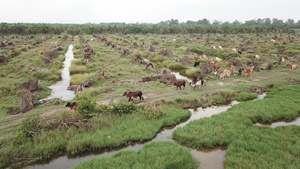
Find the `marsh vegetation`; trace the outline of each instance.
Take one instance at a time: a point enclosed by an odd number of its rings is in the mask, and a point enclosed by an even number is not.
[[[121,147],[136,142],[151,140],[163,127],[175,125],[189,118],[191,112],[186,109],[228,104],[233,100],[244,101],[219,115],[194,121],[182,128],[176,129],[173,136],[177,142],[153,142],[137,152],[128,151],[109,157],[94,160],[80,164],[77,168],[100,166],[108,162],[113,166],[128,166],[139,168],[170,168],[179,167],[194,168],[198,165],[183,145],[200,149],[221,146],[226,148],[226,158],[224,164],[226,168],[299,168],[299,126],[287,126],[274,128],[253,125],[258,122],[262,123],[266,122],[270,123],[282,120],[295,120],[300,114],[299,100],[299,69],[292,71],[288,68],[290,64],[299,64],[300,59],[299,36],[298,31],[275,31],[225,34],[202,32],[179,34],[172,33],[168,34],[142,34],[102,33],[95,30],[91,33],[73,34],[62,32],[58,35],[50,34],[4,34],[0,42],[7,44],[0,47],[1,54],[0,73],[1,80],[0,91],[0,168],[11,167],[17,168],[37,162],[45,162],[63,154],[74,156],[88,152]],[[61,100],[35,105],[33,109],[25,113],[12,115],[19,106],[19,97],[24,92],[17,87],[34,76],[38,81],[38,90],[31,92],[33,101],[46,98],[52,93],[48,87],[61,80],[61,72],[66,51],[72,42],[74,57],[70,69],[71,80],[69,89],[77,93],[73,101],[81,103],[76,111],[72,111],[65,107],[66,102]],[[206,79],[206,86],[196,89],[188,85],[182,90],[177,90],[175,85],[162,83],[156,78],[164,68],[168,72],[179,72],[182,76],[192,79],[200,75]],[[223,60],[215,63],[221,67],[219,71],[230,70],[230,65],[236,65],[233,75],[223,80],[213,72],[200,66],[209,65],[211,58],[217,57]],[[143,91],[144,102],[139,102],[137,98],[130,104],[122,94],[126,91],[139,91]],[[254,66],[255,71],[253,79],[238,75],[238,67],[249,68]],[[269,93],[264,100],[251,101],[264,91]],[[195,57],[199,57],[200,67],[194,67]],[[152,63],[154,68],[146,68],[146,63]],[[46,51],[46,55],[39,55],[38,51]],[[145,77],[149,77],[147,81],[142,82]],[[157,157],[164,156],[169,160]]]

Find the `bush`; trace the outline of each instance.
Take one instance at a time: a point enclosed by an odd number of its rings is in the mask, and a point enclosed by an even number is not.
[[[80,102],[80,103],[77,109],[77,112],[83,115],[93,114],[95,112],[96,102],[93,98],[88,96],[84,96]]]
[[[149,118],[154,119],[159,118],[168,114],[167,112],[163,111],[163,110],[162,106],[153,105],[150,105],[146,106],[141,110],[143,114],[144,114]]]
[[[21,139],[31,138],[32,137],[40,132],[39,125],[40,118],[39,114],[36,114],[36,115],[32,117],[28,117],[24,120],[22,122],[21,126],[18,128],[17,133],[18,137]]]
[[[121,114],[128,114],[133,112],[137,110],[137,106],[131,102],[127,103],[123,102],[119,102],[121,103],[113,104],[111,110],[112,113]]]
[[[190,49],[192,50],[191,51],[198,54],[199,55],[203,55],[201,54],[205,53],[206,50],[202,48],[198,47],[194,47]]]
[[[186,72],[186,76],[189,77],[195,77],[201,74],[202,76],[202,73],[200,69],[198,68],[190,68],[192,69],[187,69]]]

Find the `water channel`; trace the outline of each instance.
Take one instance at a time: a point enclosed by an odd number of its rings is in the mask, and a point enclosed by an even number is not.
[[[68,50],[65,55],[65,58],[63,68],[61,72],[62,73],[61,78],[62,76],[62,80],[53,85],[52,85],[48,88],[52,89],[51,95],[47,98],[46,99],[46,100],[54,98],[59,98],[65,101],[70,100],[71,100],[76,97],[74,91],[68,90],[68,88],[70,85],[70,78],[71,80],[70,73],[69,68],[70,68],[72,60],[74,60],[73,47],[73,46],[71,43],[68,48]]]
[[[53,160],[46,164],[37,164],[25,167],[27,169],[51,169],[55,168],[64,169],[71,168],[80,163],[81,162],[94,158],[99,158],[105,156],[110,156],[116,154],[121,151],[125,151],[130,150],[137,151],[142,148],[144,145],[153,141],[174,141],[172,137],[173,131],[179,127],[183,127],[192,121],[207,117],[224,112],[228,109],[234,105],[238,104],[240,102],[234,101],[231,104],[223,106],[214,106],[206,108],[190,109],[191,115],[189,119],[175,126],[171,127],[166,127],[161,130],[152,140],[145,143],[138,143],[115,149],[104,150],[95,152],[88,152],[76,157],[68,157],[67,155],[59,157]],[[201,169],[223,169],[225,164],[223,164],[226,154],[226,150],[222,148],[218,148],[205,150],[198,150],[189,148],[193,157],[201,163]],[[62,71],[62,79],[63,80],[49,87],[53,90],[50,98],[56,97],[61,98],[64,100],[72,100],[75,96],[74,92],[66,89],[69,87],[70,80],[70,76],[69,69],[71,62],[74,58],[72,50],[74,46],[70,45],[68,50],[64,64],[64,68]],[[270,127],[276,127],[282,125],[300,125],[300,117],[297,120],[290,123],[282,122],[272,123]],[[172,72],[176,77],[178,79],[182,79],[190,81],[191,80],[181,75],[177,72]],[[262,99],[266,96],[266,92],[260,96],[255,100]]]
[[[57,168],[64,169],[73,167],[81,162],[94,158],[97,158],[105,156],[110,156],[115,154],[121,151],[131,150],[136,151],[142,148],[144,145],[153,141],[174,141],[172,137],[173,131],[179,127],[182,127],[194,120],[197,120],[206,117],[210,117],[213,115],[218,114],[225,111],[234,105],[238,104],[240,102],[234,101],[231,104],[223,106],[214,106],[206,108],[190,109],[191,115],[189,119],[175,126],[171,127],[166,127],[161,130],[152,140],[145,143],[139,144],[139,143],[120,148],[120,149],[105,150],[82,155],[82,156],[73,157],[63,156],[58,158],[51,161],[47,164],[39,164],[26,167],[26,169],[50,169]],[[224,167],[223,162],[225,158],[226,153],[225,149],[220,148],[205,150],[198,150],[189,148],[194,158],[198,160],[201,164],[201,169],[212,169],[210,168],[219,169],[223,169]],[[262,94],[256,99],[263,99],[266,94]]]

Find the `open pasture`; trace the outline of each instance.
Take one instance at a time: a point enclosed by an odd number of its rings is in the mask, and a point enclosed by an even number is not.
[[[247,158],[249,154],[240,152],[238,148],[243,147],[245,151],[254,147],[259,140],[267,140],[266,135],[276,141],[272,145],[276,148],[277,141],[288,142],[290,152],[279,152],[285,159],[278,162],[278,168],[290,166],[289,159],[293,160],[300,155],[291,149],[299,150],[299,144],[296,140],[288,139],[280,140],[280,133],[285,133],[290,136],[294,135],[298,137],[295,131],[300,130],[298,126],[274,129],[253,127],[252,123],[259,121],[264,122],[271,122],[284,119],[294,119],[299,116],[298,97],[292,93],[298,91],[299,69],[290,71],[289,64],[299,64],[300,58],[300,34],[296,32],[291,34],[279,33],[242,34],[117,34],[49,35],[44,34],[31,36],[7,35],[1,39],[6,45],[0,47],[0,81],[0,168],[9,167],[18,167],[33,163],[52,159],[59,154],[77,155],[85,152],[107,148],[115,148],[135,142],[150,140],[163,127],[177,124],[189,117],[189,111],[183,109],[225,104],[233,100],[245,101],[256,98],[256,94],[276,89],[270,97],[293,100],[296,104],[290,104],[289,115],[283,114],[275,117],[271,114],[259,115],[255,114],[249,115],[245,110],[256,112],[258,108],[247,103],[242,103],[226,113],[210,119],[219,121],[221,126],[213,128],[199,127],[191,134],[181,134],[181,129],[174,134],[176,139],[179,143],[199,148],[208,147],[223,146],[228,148],[228,155],[225,161],[225,167],[234,168],[258,168],[259,160],[252,158]],[[89,80],[89,85],[76,92],[76,97],[72,100],[81,103],[76,113],[65,107],[67,102],[59,101],[36,105],[32,111],[11,116],[12,111],[19,106],[19,96],[22,91],[16,90],[18,86],[34,76],[38,81],[38,90],[32,93],[34,101],[48,97],[51,91],[48,87],[61,79],[61,71],[66,51],[71,42],[74,47],[74,58],[70,71],[71,76],[70,89],[76,91],[84,81]],[[185,88],[177,89],[175,85],[162,83],[160,78],[155,78],[164,68],[168,72],[178,72],[182,75],[192,80],[199,75],[205,79],[206,86],[196,89],[186,83]],[[134,99],[133,103],[128,103],[128,98],[123,96],[125,91],[142,91],[145,100]],[[238,75],[238,67],[249,69],[254,66],[253,78]],[[231,75],[222,79],[217,75],[226,69],[230,71],[232,63],[236,67]],[[271,153],[276,154],[269,158],[264,166],[268,168],[275,158],[277,151]],[[221,67],[216,74],[210,65],[212,58],[215,64]],[[278,100],[273,102],[266,99],[270,107],[280,104]],[[194,68],[195,56],[200,61],[200,65]],[[52,52],[44,55],[38,55],[39,51]],[[264,154],[259,151],[257,157],[264,159]],[[287,90],[288,97],[278,91]],[[292,167],[299,167],[298,163],[294,161]],[[248,144],[250,135],[254,140]],[[146,65],[150,63],[154,65],[150,68]],[[206,133],[211,136],[204,139]],[[133,152],[125,152],[134,156]],[[205,123],[211,123],[209,118]],[[145,76],[150,80],[144,81]],[[219,137],[212,137],[217,133]],[[249,134],[248,138],[243,131]],[[10,41],[14,45],[8,45]],[[241,140],[235,139],[241,136]],[[243,127],[239,128],[241,122]],[[242,108],[246,105],[247,109]]]

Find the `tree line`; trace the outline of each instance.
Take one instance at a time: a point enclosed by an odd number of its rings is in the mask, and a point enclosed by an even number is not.
[[[66,33],[74,35],[81,34],[115,33],[130,34],[176,34],[199,33],[203,34],[206,33],[217,33],[226,34],[247,33],[292,33],[296,29],[300,29],[300,20],[297,22],[291,19],[289,19],[285,22],[281,20],[274,18],[272,20],[269,18],[263,18],[265,19],[250,20],[243,23],[237,20],[231,23],[229,22],[222,22],[215,20],[211,23],[206,19],[195,21],[188,21],[180,23],[177,19],[173,19],[165,21],[162,21],[156,24],[142,23],[128,24],[124,23],[108,23],[90,24],[92,23],[84,24],[56,24],[38,23],[34,24],[30,23],[0,23],[0,32],[2,35],[15,34],[25,35],[38,34],[59,34]]]

